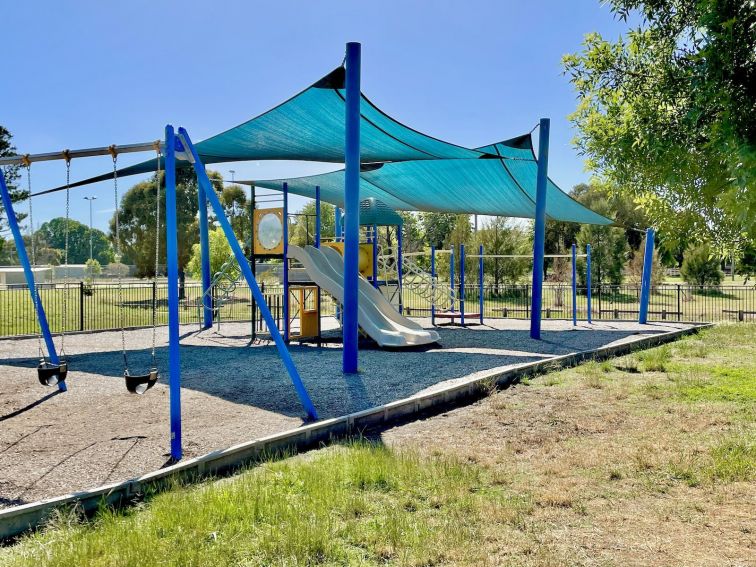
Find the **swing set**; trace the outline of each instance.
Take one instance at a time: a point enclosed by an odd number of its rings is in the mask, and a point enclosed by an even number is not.
[[[209,203],[228,241],[296,391],[309,419],[316,420],[318,415],[262,294],[248,262],[186,130],[180,127],[177,134],[169,124],[165,130],[165,140],[124,146],[111,145],[106,147],[0,158],[0,165],[20,165],[26,168],[30,230],[33,231],[33,197],[59,190],[65,190],[65,229],[63,319],[57,349],[34,276],[37,258],[34,237],[31,238],[31,260],[28,255],[7,185],[4,172],[0,171],[0,193],[39,325],[38,344],[40,357],[37,369],[39,383],[45,386],[57,386],[61,392],[67,391],[72,363],[65,351],[67,304],[70,202],[70,183],[71,163],[74,158],[111,155],[113,171],[113,190],[115,209],[114,238],[116,263],[122,259],[118,178],[118,156],[122,153],[154,151],[157,157],[156,178],[157,182],[155,264],[156,275],[159,267],[161,183],[165,188],[165,217],[167,274],[168,278],[169,386],[171,442],[171,459],[177,462],[182,456],[180,389],[181,372],[179,345],[178,249],[176,203],[176,175],[177,159],[181,162],[180,167],[193,167],[198,182],[200,234],[207,236]],[[145,373],[131,373],[126,335],[123,276],[119,270],[117,279],[123,376],[127,391],[133,394],[144,394],[158,382],[160,374],[156,358],[157,327],[156,302],[152,304],[152,330],[151,361]],[[62,188],[32,193],[31,166],[35,161],[65,160],[66,184]],[[204,266],[209,264],[209,244],[206,237],[200,239]],[[161,168],[164,164],[165,171],[161,181]]]

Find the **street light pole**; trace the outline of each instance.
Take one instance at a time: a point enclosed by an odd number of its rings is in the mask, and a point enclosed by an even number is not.
[[[93,260],[93,243],[92,234],[93,226],[92,205],[93,201],[98,198],[94,196],[88,196],[83,198],[89,202],[89,244],[90,252],[89,257],[90,261]]]

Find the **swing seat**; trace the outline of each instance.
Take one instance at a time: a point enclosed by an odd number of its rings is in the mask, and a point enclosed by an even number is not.
[[[39,382],[45,386],[54,386],[66,380],[68,368],[65,361],[58,364],[54,364],[43,359],[41,359],[37,369]]]
[[[124,377],[127,389],[131,393],[140,395],[145,393],[148,390],[153,387],[158,380],[159,374],[157,368],[151,368],[148,374],[140,375],[130,375],[127,370],[124,373]]]

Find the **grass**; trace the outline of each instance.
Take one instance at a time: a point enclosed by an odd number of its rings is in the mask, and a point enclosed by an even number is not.
[[[0,564],[8,567],[82,565],[530,565],[715,564],[725,556],[735,565],[749,562],[749,520],[756,512],[756,324],[718,326],[665,346],[531,378],[475,405],[385,431],[380,442],[357,441],[292,458],[266,462],[230,478],[178,487],[151,496],[138,506],[120,512],[104,509],[92,520],[82,520],[74,511],[59,514],[46,529],[0,551]]]

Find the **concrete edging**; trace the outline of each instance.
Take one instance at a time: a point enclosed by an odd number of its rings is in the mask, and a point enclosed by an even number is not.
[[[427,412],[439,407],[460,406],[490,394],[495,386],[507,386],[520,378],[573,366],[590,359],[600,360],[659,345],[693,333],[712,324],[696,324],[696,326],[641,338],[637,340],[588,351],[581,351],[534,362],[523,363],[504,370],[493,370],[449,385],[439,390],[399,400],[340,417],[324,420],[215,451],[128,480],[101,486],[91,490],[72,493],[49,499],[0,510],[0,542],[42,525],[54,509],[76,505],[87,514],[104,504],[117,507],[127,505],[149,487],[159,487],[162,482],[174,477],[197,479],[229,472],[266,455],[303,451],[352,434],[386,426],[391,423]]]

